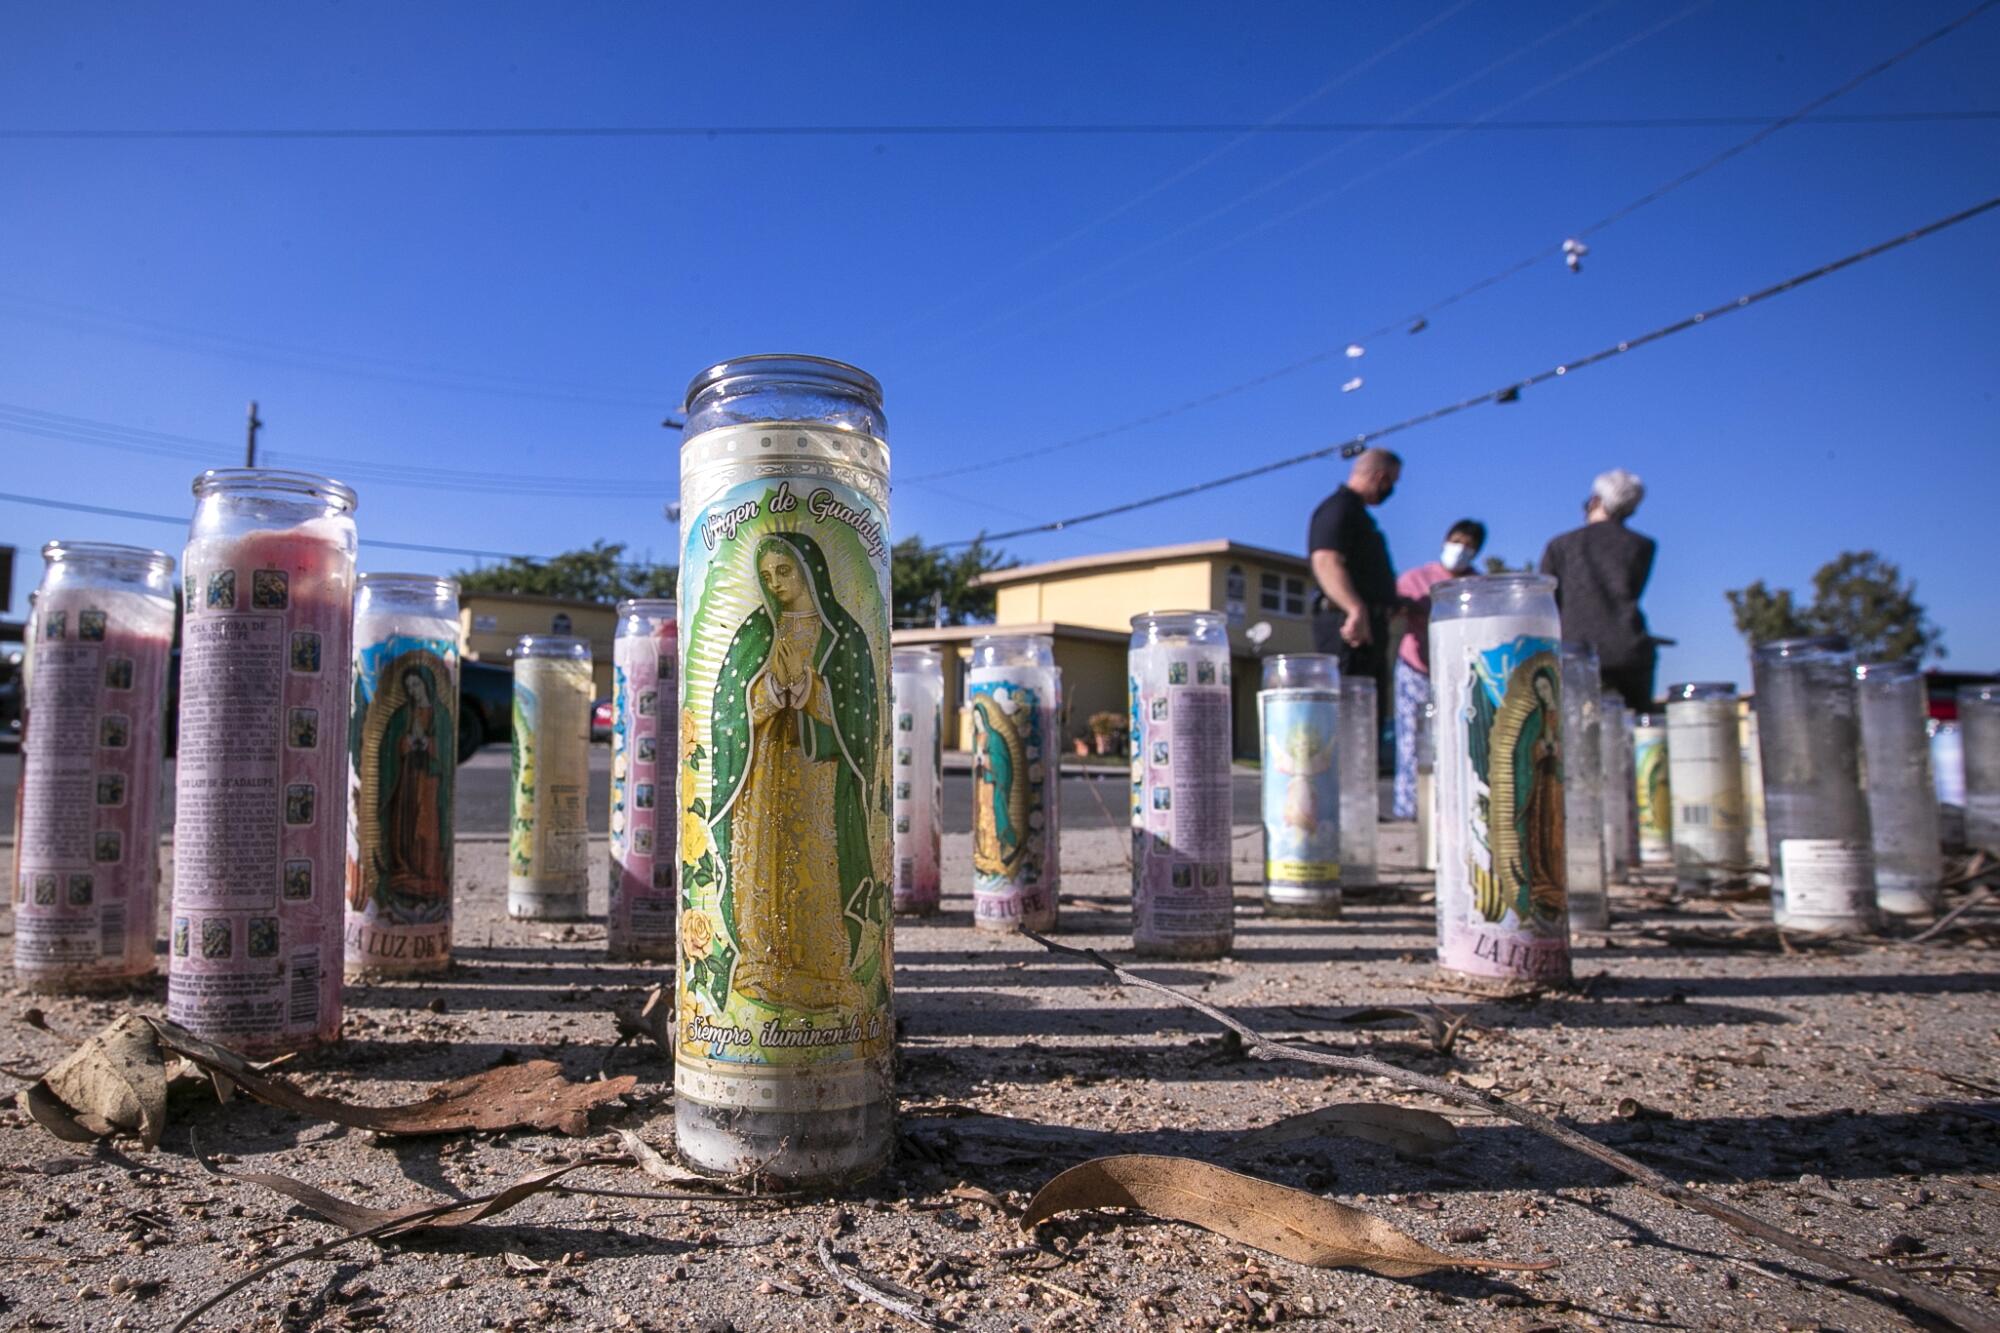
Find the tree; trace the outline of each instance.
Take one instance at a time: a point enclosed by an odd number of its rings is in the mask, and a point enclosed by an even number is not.
[[[1020,562],[978,541],[956,552],[929,547],[919,537],[911,536],[895,544],[891,552],[892,600],[894,623],[897,627],[978,623],[991,618],[996,597],[992,590],[971,587],[973,579],[984,573],[1015,567]]]
[[[1483,561],[1483,572],[1487,575],[1493,575],[1511,573],[1534,573],[1538,567],[1532,562],[1525,562],[1518,567],[1512,566],[1502,557],[1497,555],[1487,555]]]
[[[516,593],[608,603],[627,597],[673,597],[678,570],[670,564],[624,562],[625,544],[599,541],[586,548],[567,551],[543,561],[514,557],[503,564],[455,573],[462,592]]]
[[[1777,638],[1837,634],[1847,639],[1862,662],[1945,657],[1941,631],[1917,600],[1915,582],[1904,580],[1899,567],[1874,551],[1844,552],[1814,573],[1812,605],[1800,610],[1790,589],[1768,589],[1762,580],[1726,593],[1738,628],[1752,647]]]

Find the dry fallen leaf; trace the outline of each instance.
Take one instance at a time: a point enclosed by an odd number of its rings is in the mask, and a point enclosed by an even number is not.
[[[1393,1105],[1356,1102],[1331,1106],[1285,1118],[1247,1133],[1236,1142],[1243,1148],[1260,1148],[1296,1142],[1330,1134],[1352,1137],[1388,1146],[1402,1156],[1429,1157],[1458,1144],[1458,1132],[1449,1120],[1432,1112]]]
[[[589,1110],[632,1089],[638,1080],[630,1075],[586,1083],[570,1083],[553,1061],[537,1060],[499,1067],[439,1085],[419,1102],[387,1107],[362,1106],[302,1092],[283,1080],[262,1073],[240,1057],[164,1020],[150,1019],[163,1045],[213,1073],[222,1074],[255,1099],[316,1118],[388,1135],[422,1135],[529,1127],[555,1130],[575,1136],[587,1132]]]
[[[630,1130],[619,1129],[618,1136],[644,1173],[650,1177],[671,1185],[714,1187],[717,1182],[712,1178],[699,1175],[676,1167],[659,1152]]]
[[[531,1172],[486,1195],[474,1197],[453,1208],[449,1199],[397,1209],[382,1209],[349,1202],[303,1182],[278,1173],[224,1171],[202,1158],[201,1165],[211,1174],[231,1180],[262,1185],[290,1198],[312,1213],[352,1233],[368,1231],[387,1236],[468,1225],[496,1215],[553,1186],[562,1177],[580,1168],[617,1163],[618,1159],[595,1157]]]
[[[257,1099],[304,1115],[386,1135],[422,1135],[533,1127],[577,1135],[587,1132],[590,1109],[627,1093],[638,1081],[631,1075],[585,1083],[570,1082],[554,1062],[540,1060],[499,1067],[439,1085],[420,1102],[388,1107],[361,1106],[306,1093],[227,1050],[166,1021],[127,1013],[86,1042],[18,1098],[22,1109],[55,1136],[70,1142],[86,1142],[120,1133],[137,1135],[149,1148],[157,1145],[165,1126],[167,1051],[182,1057],[209,1074],[221,1096],[231,1085]]]
[[[148,1149],[158,1145],[165,1126],[166,1080],[163,1055],[152,1027],[135,1015],[126,1014],[85,1042],[20,1095],[20,1105],[39,1123],[65,1142],[86,1142],[116,1134],[135,1134]]]
[[[1559,1260],[1514,1262],[1451,1256],[1428,1247],[1377,1217],[1307,1192],[1229,1171],[1194,1159],[1151,1155],[1125,1155],[1095,1159],[1061,1173],[1036,1192],[1020,1222],[1026,1230],[1060,1213],[1085,1208],[1132,1207],[1169,1219],[1188,1222],[1244,1244],[1315,1267],[1358,1267],[1387,1277],[1412,1277],[1443,1269],[1538,1271],[1558,1266]]]

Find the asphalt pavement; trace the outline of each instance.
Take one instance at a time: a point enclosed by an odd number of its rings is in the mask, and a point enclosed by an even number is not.
[[[455,803],[459,834],[498,834],[506,832],[506,808],[510,774],[510,750],[504,745],[487,745],[459,767]],[[1128,814],[1123,770],[1109,769],[1087,776],[1065,774],[1062,783],[1062,818],[1067,828],[1093,828],[1124,824]],[[967,770],[952,771],[948,762],[944,783],[944,820],[947,833],[969,833],[972,819],[972,777]],[[591,829],[602,830],[608,825],[609,747],[598,744],[590,746],[590,785],[587,806]],[[21,760],[18,751],[0,753],[0,835],[11,839]],[[1232,782],[1233,818],[1238,824],[1258,821],[1258,776],[1252,771],[1238,768]],[[162,824],[170,827],[172,816],[172,762],[168,762]]]

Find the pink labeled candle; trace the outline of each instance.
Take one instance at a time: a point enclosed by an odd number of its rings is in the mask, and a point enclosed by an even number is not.
[[[246,1055],[266,1056],[333,1040],[339,1031],[341,999],[354,554],[353,492],[339,483],[306,474],[251,470],[207,472],[196,480],[197,509],[183,564],[185,591],[168,1002],[170,1019]]]
[[[675,877],[679,806],[675,795],[678,772],[678,632],[675,602],[661,599],[631,599],[619,604],[614,663],[607,956],[613,959],[674,959],[677,905]]]
[[[158,551],[109,544],[52,542],[43,549],[46,566],[31,624],[33,659],[17,827],[14,966],[18,981],[31,990],[59,993],[114,988],[152,973],[159,874],[158,829],[163,759],[164,687],[173,631],[172,558]]]

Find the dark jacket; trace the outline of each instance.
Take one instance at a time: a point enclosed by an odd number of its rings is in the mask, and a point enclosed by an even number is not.
[[[1602,670],[1610,671],[1651,665],[1656,649],[1638,603],[1648,581],[1656,553],[1655,541],[1614,520],[1591,523],[1557,536],[1547,545],[1539,570],[1557,579],[1556,597],[1564,640],[1588,643],[1597,650]]]

